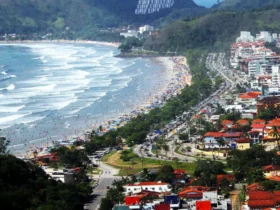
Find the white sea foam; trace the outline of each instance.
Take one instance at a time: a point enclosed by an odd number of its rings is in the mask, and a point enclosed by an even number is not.
[[[0,106],[0,113],[13,113],[17,112],[21,109],[25,107],[25,105],[20,105],[22,106],[16,106],[18,107],[12,106]]]
[[[5,124],[5,123],[14,121],[19,119],[29,114],[18,114],[16,115],[12,115],[4,117],[0,117],[0,124]]]
[[[15,85],[13,84],[12,84],[8,85],[8,86],[4,88],[0,88],[0,92],[2,90],[14,90],[15,89]]]
[[[3,75],[7,75],[6,71],[4,71],[0,73]]]
[[[23,91],[30,91],[34,92],[36,91],[41,93],[44,92],[49,92],[53,91],[56,86],[56,84],[51,84],[49,85],[43,86],[39,86],[26,88],[22,88]]]

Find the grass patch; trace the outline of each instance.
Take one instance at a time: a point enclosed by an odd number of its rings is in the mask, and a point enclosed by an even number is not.
[[[119,175],[125,176],[134,174],[134,175],[141,171],[143,165],[143,168],[149,168],[147,169],[155,168],[159,168],[163,165],[171,165],[174,169],[179,168],[186,170],[187,173],[191,174],[195,171],[196,163],[190,163],[171,161],[161,160],[157,160],[149,158],[142,158],[137,156],[133,158],[129,161],[124,161],[120,159],[121,154],[115,151],[105,155],[101,160],[108,164],[119,169],[120,169]],[[129,149],[129,153],[133,153],[133,151]]]

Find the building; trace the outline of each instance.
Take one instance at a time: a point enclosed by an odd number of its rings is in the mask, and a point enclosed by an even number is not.
[[[124,32],[120,33],[120,36],[124,36],[125,38],[132,37],[136,37],[137,39],[138,35],[138,32],[135,30],[128,30],[128,32]]]
[[[250,91],[252,92],[248,92],[240,94],[238,98],[238,103],[249,105],[255,104],[256,102],[257,97],[261,95],[262,93],[258,91]]]
[[[249,138],[241,138],[237,140],[235,140],[236,144],[236,149],[241,150],[245,150],[251,148],[252,144],[252,140]]]
[[[131,194],[133,195],[134,194],[142,192],[144,190],[156,192],[162,193],[171,192],[172,189],[170,187],[168,183],[160,182],[161,181],[157,182],[140,182],[132,184],[125,185],[123,186],[124,190],[124,192],[126,195]]]
[[[273,176],[280,176],[280,166],[278,165],[268,165],[263,167],[262,168],[262,169],[266,178],[272,177]]]
[[[251,35],[251,33],[247,31],[242,31],[241,30],[240,35],[236,40],[236,43],[241,42],[253,42],[255,41],[255,37]]]
[[[46,173],[47,174],[53,179],[57,181],[60,181],[64,183],[70,184],[74,183],[74,171],[72,170],[67,171],[69,170],[67,170],[57,169],[45,167],[43,167],[43,169]]]
[[[277,204],[275,197],[276,196],[272,193],[267,191],[255,191],[249,193],[248,205],[250,208],[251,209],[258,209],[271,208],[275,208]]]
[[[275,111],[277,114],[277,116],[280,116],[280,97],[278,96],[261,96],[263,97],[259,97],[257,101],[257,112],[260,113],[261,111],[268,110],[268,109],[271,110]]]
[[[272,41],[274,40],[271,34],[272,33],[270,33],[266,31],[261,31],[259,35],[258,33],[256,36],[256,41],[273,42]]]
[[[141,27],[139,27],[139,33],[142,34],[145,32],[150,32],[154,31],[154,27],[149,25],[145,25]]]
[[[272,86],[279,87],[280,87],[280,66],[279,64],[277,65],[273,65],[272,68]]]

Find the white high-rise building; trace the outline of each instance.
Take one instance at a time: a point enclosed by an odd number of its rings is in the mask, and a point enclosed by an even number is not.
[[[275,86],[280,87],[280,65],[273,65],[272,68],[272,85]]]
[[[255,41],[255,37],[251,35],[251,33],[247,31],[241,31],[241,33],[240,38],[239,36],[236,40],[236,43],[241,42],[249,42],[247,41],[253,42]]]
[[[259,35],[258,33],[256,40],[258,41],[262,41],[260,40],[267,42],[272,42],[273,40],[272,35],[267,31],[261,31]]]
[[[142,34],[147,31],[150,32],[154,30],[154,27],[149,25],[145,25],[141,27],[139,27],[139,33]]]

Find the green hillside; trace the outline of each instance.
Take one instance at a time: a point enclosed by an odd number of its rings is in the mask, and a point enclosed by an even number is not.
[[[0,0],[0,34],[9,33],[30,33],[44,31],[58,31],[64,29],[65,27],[69,27],[73,30],[78,31],[87,28],[98,27],[96,28],[113,27],[122,25],[152,23],[174,12],[176,15],[176,11],[184,9],[184,13],[173,17],[174,18],[178,18],[183,15],[192,16],[201,14],[200,12],[205,11],[205,8],[199,7],[191,0],[177,0],[172,8],[162,9],[151,14],[144,14],[135,15],[135,9],[137,8],[138,0],[57,0]]]
[[[276,4],[280,4],[280,0],[224,0],[219,4],[214,6],[214,8],[221,9],[241,10],[247,10],[260,8],[266,6],[272,5],[275,6]]]
[[[242,30],[250,31],[254,34],[262,30],[265,30],[278,33],[280,30],[280,13],[279,8],[275,8],[275,9],[259,11],[244,12],[224,11],[217,11],[199,18],[193,20],[185,19],[178,21],[167,27],[157,35],[151,37],[146,41],[145,46],[146,49],[155,50],[163,52],[172,51],[183,52],[188,49],[201,48],[214,50],[219,49],[228,49],[229,44],[235,41],[236,38]]]

